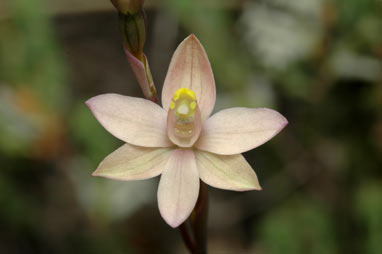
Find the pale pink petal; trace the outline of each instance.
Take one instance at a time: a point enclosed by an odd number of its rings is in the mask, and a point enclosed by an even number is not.
[[[167,129],[168,135],[171,141],[175,144],[180,147],[191,147],[197,140],[199,138],[202,126],[201,118],[201,114],[199,108],[196,106],[194,114],[194,120],[192,124],[192,126],[189,131],[192,132],[188,135],[179,135],[179,129],[177,126],[178,124],[173,110],[170,109],[168,112],[167,123]],[[189,125],[187,122],[185,125]],[[179,127],[182,128],[182,126]]]
[[[248,108],[231,108],[229,109],[223,110],[215,114],[205,122],[199,139],[195,145],[198,149],[218,154],[226,155],[233,154],[238,154],[252,149],[263,144],[280,132],[285,127],[288,122],[281,114],[274,110],[263,108],[252,109]]]
[[[217,188],[237,191],[256,190],[261,190],[256,174],[249,164],[241,154],[231,155],[219,155],[201,151],[195,151],[195,155],[200,177],[207,184]]]
[[[128,144],[125,144],[119,148],[104,159],[93,174],[93,176],[100,176],[116,180],[139,180],[151,178],[161,174],[162,171],[167,162],[172,150],[169,148],[151,148],[136,146]]]
[[[125,48],[125,53],[128,60],[132,69],[145,97],[155,102],[156,102],[156,92],[154,84],[151,76],[151,72],[146,57],[143,53],[144,63],[131,54],[127,48]]]
[[[192,150],[178,149],[173,151],[165,167],[162,172],[158,190],[158,202],[159,210],[162,216],[167,223],[174,228],[178,226],[188,218],[196,203],[199,191],[199,177],[194,154]]]
[[[163,110],[160,106],[148,100],[115,94],[104,94],[89,99],[86,103],[89,107],[94,115],[104,128],[116,137],[128,143],[135,145],[147,147],[168,147],[172,145],[167,136],[166,124],[167,112]]]
[[[165,80],[162,92],[162,104],[164,109],[168,110],[172,98],[176,90],[180,88],[187,88],[192,90],[195,92],[203,121],[212,113],[216,98],[216,92],[215,83],[212,70],[208,58],[204,49],[197,38],[193,35],[189,35],[177,48],[172,58]]]

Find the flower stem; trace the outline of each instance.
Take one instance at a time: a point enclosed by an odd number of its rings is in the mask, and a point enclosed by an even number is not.
[[[199,196],[197,202],[193,211],[190,216],[191,217],[180,226],[180,230],[184,241],[187,247],[192,254],[207,254],[207,232],[208,210],[208,195],[207,188],[206,184],[201,180],[200,182]]]
[[[188,248],[191,253],[195,253],[195,243],[191,237],[190,233],[190,229],[189,222],[187,219],[186,221],[179,226],[179,227],[181,234],[181,235],[186,246]]]

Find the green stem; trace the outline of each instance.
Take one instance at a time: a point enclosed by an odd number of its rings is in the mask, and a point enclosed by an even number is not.
[[[196,249],[196,253],[201,254],[207,254],[207,232],[208,210],[208,194],[207,185],[202,181],[200,181],[200,186],[199,197],[193,212],[192,213],[190,218],[191,226],[194,232]]]
[[[199,196],[197,202],[193,211],[190,216],[191,217],[180,226],[180,230],[184,241],[187,247],[192,254],[207,254],[207,232],[208,210],[208,196],[207,187],[204,182],[200,181]]]
[[[189,250],[191,253],[195,253],[195,243],[191,237],[190,233],[190,229],[189,225],[188,220],[187,220],[179,226],[179,227],[181,234],[181,235],[186,246]]]

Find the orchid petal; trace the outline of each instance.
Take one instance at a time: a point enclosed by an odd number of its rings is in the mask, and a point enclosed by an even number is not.
[[[119,148],[104,159],[93,174],[93,176],[100,176],[116,180],[139,180],[151,178],[159,175],[166,164],[171,153],[171,149],[167,148],[151,148],[135,146],[129,144],[125,144]]]
[[[202,132],[198,141],[195,145],[198,149],[214,153],[223,155],[238,154],[252,149],[261,145],[269,140],[281,131],[285,127],[288,122],[281,114],[274,110],[263,108],[254,109],[246,108],[232,108],[223,110],[215,114],[204,123]]]
[[[198,169],[201,180],[209,185],[217,188],[237,191],[258,190],[262,190],[255,172],[241,154],[231,155],[219,155],[201,151],[196,151],[195,155]]]
[[[163,170],[158,189],[158,202],[159,210],[163,218],[170,226],[175,228],[185,221],[191,213],[197,201],[199,190],[199,177],[197,167],[196,168],[195,156],[192,150],[178,149],[173,151],[164,169]]]
[[[194,35],[190,35],[177,48],[172,58],[165,80],[162,92],[162,104],[164,109],[168,110],[173,94],[180,88],[187,88],[193,90],[195,93],[197,98],[197,102],[199,106],[203,120],[207,119],[213,109],[216,98],[216,91],[214,78],[210,63],[203,47],[199,41]]]
[[[115,94],[104,94],[89,99],[86,103],[89,107],[96,118],[104,128],[116,137],[130,144],[146,147],[168,147],[172,145],[167,135],[166,124],[167,112],[163,110],[160,106],[148,100]]]

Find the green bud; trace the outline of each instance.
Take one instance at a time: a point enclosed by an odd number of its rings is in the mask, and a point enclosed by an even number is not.
[[[121,31],[123,35],[125,44],[129,51],[134,55],[139,58],[142,53],[146,37],[146,17],[143,9],[138,12],[134,14],[128,14],[119,13]]]
[[[131,13],[129,14],[133,14],[140,11],[143,7],[143,4],[144,0],[111,0],[112,3],[118,11],[124,14]]]

